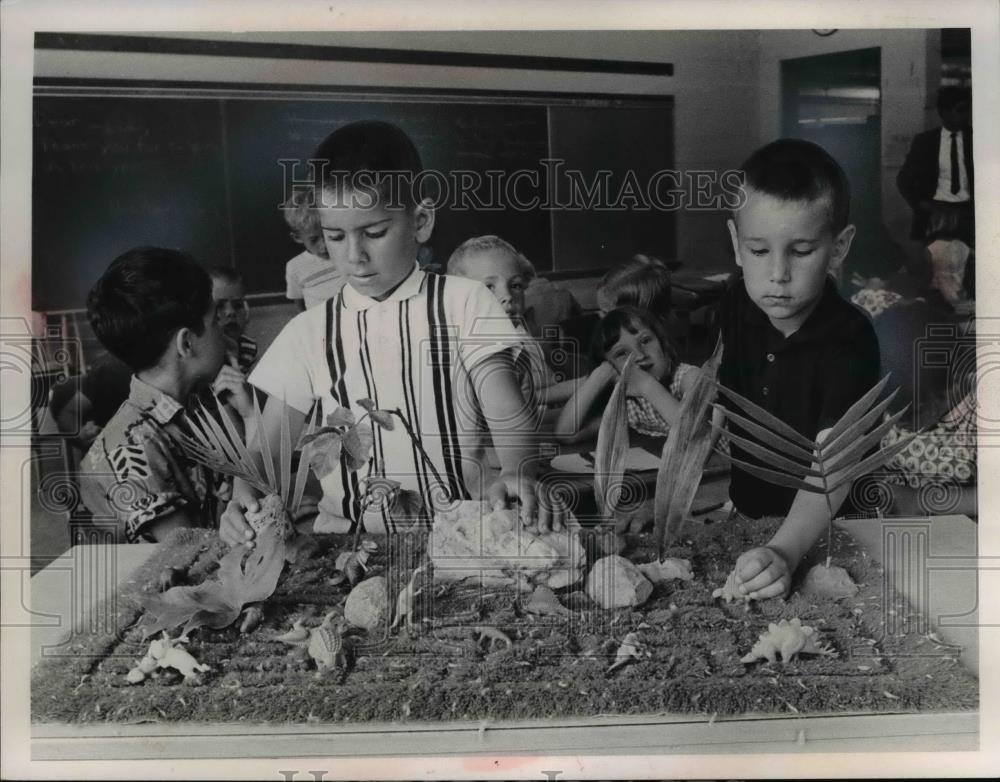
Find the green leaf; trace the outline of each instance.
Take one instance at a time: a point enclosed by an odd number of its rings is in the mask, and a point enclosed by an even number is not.
[[[326,426],[333,427],[344,427],[356,424],[356,417],[352,411],[343,407],[337,407],[334,412],[327,416],[326,422]]]
[[[882,449],[853,467],[849,469],[843,469],[832,476],[830,492],[834,491],[838,488],[870,472],[883,466],[906,447],[917,433],[912,433],[886,448]]]
[[[722,345],[719,339],[711,358],[699,369],[695,382],[682,399],[677,422],[671,426],[662,454],[657,476],[654,500],[654,539],[661,557],[669,541],[679,535],[694,500],[711,446],[712,432],[707,413],[711,406],[717,384],[716,379],[722,355]]]
[[[808,451],[787,441],[763,426],[748,419],[717,404],[715,408],[721,411],[727,420],[736,424],[757,438],[765,444],[789,457],[811,464],[816,460],[816,454],[813,450]],[[815,448],[815,442],[810,448]]]
[[[394,421],[390,412],[382,410],[370,410],[370,416],[375,423],[383,429],[391,432],[394,428]]]
[[[807,466],[783,457],[771,450],[745,438],[739,436],[730,431],[726,435],[730,441],[749,453],[771,466],[800,477],[822,477],[822,473],[811,466]]]
[[[594,465],[594,494],[599,513],[606,517],[613,515],[618,499],[617,490],[620,491],[624,474],[625,457],[629,443],[626,405],[625,382],[632,360],[631,355],[626,361],[614,385],[611,396],[603,412],[598,433]]]
[[[371,426],[362,424],[353,426],[345,433],[343,440],[343,457],[348,470],[354,472],[365,466],[369,460],[374,438]]]
[[[280,483],[280,497],[286,502],[289,498],[291,475],[291,467],[292,453],[289,414],[289,408],[284,399],[281,414],[279,451]]]
[[[825,462],[837,455],[842,450],[848,447],[859,437],[864,435],[874,423],[881,418],[885,410],[892,402],[898,392],[898,388],[880,402],[860,419],[850,426],[835,439],[831,441],[829,433],[821,446],[820,458]]]
[[[264,428],[263,419],[259,404],[255,395],[251,395],[253,403],[254,416],[256,424],[257,440],[260,445],[260,450],[268,487],[271,491],[275,490],[277,485],[273,459],[270,443]]]
[[[901,417],[908,411],[904,408],[883,422],[866,435],[859,439],[855,438],[834,456],[823,460],[823,471],[830,474],[839,469],[843,469],[848,465],[862,457],[868,449],[880,442],[883,437],[887,434]]]
[[[732,464],[740,467],[749,473],[764,480],[777,485],[818,494],[827,494],[826,490],[821,486],[811,484],[802,479],[790,476],[777,471],[757,466],[718,451],[722,455],[726,457]]]
[[[334,471],[339,463],[341,455],[343,435],[338,430],[329,430],[319,434],[302,448],[303,457],[307,459],[313,470],[319,479],[324,479]]]
[[[240,462],[246,470],[247,475],[252,477],[257,483],[263,483],[263,477],[260,473],[255,459],[250,453],[248,448],[230,416],[225,410],[225,406],[217,397],[213,397],[216,401],[220,415],[230,440],[236,448]]]
[[[744,397],[720,384],[718,385],[719,391],[738,406],[773,432],[795,443],[803,448],[811,450],[815,447],[815,443],[807,438],[790,426],[759,406]]]
[[[850,426],[867,412],[878,399],[889,380],[889,375],[886,375],[848,409],[832,428],[827,438],[831,443]]]
[[[365,398],[366,399],[362,399],[356,400],[357,404],[367,411],[369,413],[373,412],[376,408],[376,404],[373,400]]]

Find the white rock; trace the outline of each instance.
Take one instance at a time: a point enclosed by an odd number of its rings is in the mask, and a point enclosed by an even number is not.
[[[531,588],[523,582],[557,589],[579,582],[585,566],[585,554],[580,538],[580,526],[574,518],[568,518],[564,531],[541,534],[522,528],[516,510],[490,511],[488,504],[477,501],[460,502],[455,508],[436,513],[430,537],[430,552],[435,580],[446,581],[473,579],[485,584],[517,584]]]
[[[653,585],[631,561],[618,555],[603,557],[595,563],[587,579],[587,593],[601,608],[616,608],[641,605],[648,599],[653,589]]]
[[[384,576],[375,576],[359,583],[349,594],[344,607],[344,616],[346,621],[353,626],[371,631],[387,621],[388,615],[388,605],[387,584]]]
[[[804,595],[820,598],[837,599],[852,597],[860,590],[846,570],[838,566],[815,565],[807,573],[802,585],[801,590]]]

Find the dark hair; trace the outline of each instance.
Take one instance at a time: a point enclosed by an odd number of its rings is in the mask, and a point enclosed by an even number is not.
[[[753,189],[784,201],[814,201],[827,196],[831,199],[830,223],[835,235],[847,227],[849,220],[850,193],[848,180],[841,166],[822,147],[802,139],[779,139],[755,151],[741,166],[745,179],[744,187]]]
[[[597,288],[597,298],[600,307],[602,298],[606,298],[609,304],[608,310],[624,306],[634,306],[649,311],[666,323],[671,311],[671,277],[670,272],[664,263],[656,257],[637,254],[626,261],[609,270],[599,282]]]
[[[606,358],[608,352],[619,340],[623,329],[635,335],[642,328],[648,328],[657,338],[670,364],[669,374],[672,374],[678,363],[678,357],[670,341],[664,323],[651,312],[637,307],[623,306],[612,310],[603,317],[593,333],[590,349],[591,359],[594,366],[600,365]]]
[[[341,198],[346,190],[363,190],[387,201],[389,206],[413,206],[423,197],[419,175],[423,170],[420,156],[410,137],[396,125],[380,121],[359,121],[339,128],[333,132],[319,145],[313,156],[322,170],[321,191],[332,190]]]
[[[187,253],[171,249],[152,247],[138,247],[129,250],[115,259],[90,291],[87,300],[88,319],[97,337],[110,353],[120,359],[136,372],[154,366],[163,356],[171,340],[180,328],[189,328],[197,334],[202,335],[205,315],[212,309],[211,280],[207,272]]]
[[[971,91],[967,88],[950,85],[942,87],[938,92],[936,104],[939,115],[958,104],[964,102],[971,102]]]
[[[232,284],[243,284],[243,273],[234,268],[229,266],[211,265],[206,267],[206,269],[212,281],[218,280],[225,283]]]

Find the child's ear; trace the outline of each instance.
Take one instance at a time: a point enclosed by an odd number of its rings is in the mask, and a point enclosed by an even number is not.
[[[828,269],[828,271],[839,272],[840,269],[849,252],[853,239],[856,234],[856,228],[853,224],[849,224],[834,238],[833,249]]]
[[[435,211],[432,199],[425,198],[415,206],[414,212],[416,231],[415,239],[418,244],[422,244],[430,238],[433,228],[435,220]]]
[[[742,261],[739,249],[738,230],[734,219],[730,218],[727,221],[727,226],[729,231],[734,253],[735,261],[738,267],[742,267]]]
[[[182,327],[176,333],[174,341],[177,354],[181,357],[188,357],[194,352],[193,339],[193,332],[188,327]]]

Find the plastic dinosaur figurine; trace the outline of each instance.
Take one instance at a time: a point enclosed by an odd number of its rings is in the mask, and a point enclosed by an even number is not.
[[[607,670],[607,674],[635,660],[641,659],[643,652],[643,646],[638,633],[630,632],[625,635],[617,651],[615,660]]]
[[[542,616],[547,615],[564,617],[573,615],[574,613],[561,604],[552,589],[543,585],[539,585],[535,589],[525,608],[528,613]]]
[[[165,630],[161,639],[151,641],[147,655],[128,673],[127,678],[130,683],[139,683],[159,668],[172,668],[180,672],[184,677],[185,682],[196,683],[199,679],[198,674],[210,671],[210,666],[199,663],[188,651],[176,645],[188,642],[187,638],[182,636],[177,639],[171,639]]]
[[[511,638],[507,635],[495,627],[480,625],[473,628],[478,634],[478,644],[484,647],[489,654],[496,650],[496,646],[501,645],[506,649],[511,649],[513,645]]]
[[[369,570],[368,561],[373,553],[378,550],[378,544],[371,540],[364,539],[359,550],[340,555],[336,564],[337,569],[344,573],[352,587],[361,581]]]
[[[336,612],[330,612],[325,617],[320,626],[311,629],[305,628],[301,620],[297,620],[290,631],[274,639],[287,644],[304,648],[317,665],[317,676],[321,676],[330,670],[339,670],[342,679],[346,675],[348,666],[347,649],[344,640],[342,628],[333,626]]]
[[[396,615],[390,629],[397,627],[401,621],[405,619],[405,627],[412,632],[413,626],[414,601],[416,596],[423,592],[424,585],[421,581],[421,587],[417,587],[419,577],[425,570],[427,566],[423,565],[416,568],[411,575],[409,582],[403,588],[398,595]]]
[[[779,654],[782,662],[787,663],[801,653],[831,656],[836,656],[835,652],[826,645],[820,645],[817,641],[817,634],[814,628],[802,625],[800,620],[797,616],[791,620],[782,620],[777,624],[771,623],[766,632],[762,633],[750,652],[741,659],[744,664],[766,659],[773,664],[776,659]]]
[[[248,634],[254,631],[261,623],[263,619],[263,611],[258,605],[251,605],[243,609],[243,620],[240,626],[240,634]]]
[[[741,602],[748,608],[751,599],[747,595],[740,592],[736,584],[735,577],[735,572],[731,572],[723,586],[712,591],[712,599],[722,598],[726,603]]]

